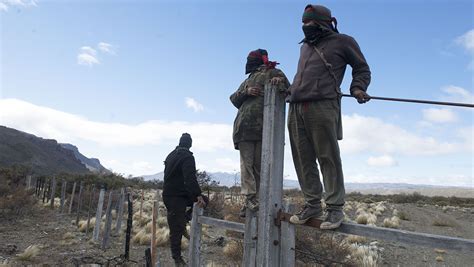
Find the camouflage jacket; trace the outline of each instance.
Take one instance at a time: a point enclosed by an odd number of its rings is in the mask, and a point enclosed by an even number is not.
[[[230,96],[230,100],[237,109],[238,107],[238,112],[234,122],[233,131],[233,139],[235,148],[238,149],[238,143],[244,141],[258,141],[262,140],[263,117],[264,97],[262,96],[252,96],[247,94],[246,91],[248,87],[259,87],[263,91],[265,84],[269,82],[274,77],[282,77],[284,80],[277,85],[282,92],[287,91],[289,83],[284,73],[278,69],[267,69],[264,65],[256,71],[250,74],[248,78],[244,80],[238,89]]]

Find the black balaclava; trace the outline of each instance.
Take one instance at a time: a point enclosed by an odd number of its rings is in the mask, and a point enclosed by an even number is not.
[[[331,16],[331,11],[327,8],[323,6],[319,5],[307,5],[305,8],[302,19],[303,23],[312,20],[313,20],[317,23],[313,25],[303,25],[302,29],[305,35],[303,42],[314,43],[318,42],[321,39],[333,33],[334,32],[338,33],[337,26],[337,20]],[[334,27],[333,23],[334,21]]]
[[[179,141],[179,147],[184,147],[189,149],[192,145],[192,139],[189,133],[183,133]]]

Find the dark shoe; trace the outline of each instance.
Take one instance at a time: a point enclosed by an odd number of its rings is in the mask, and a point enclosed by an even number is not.
[[[344,214],[342,210],[329,210],[328,213],[328,215],[325,221],[320,225],[320,229],[329,230],[338,228],[340,226],[344,219]]]
[[[249,208],[250,211],[254,212],[258,211],[259,207],[259,204],[256,198],[249,198],[251,199],[247,199],[246,203],[246,207]]]
[[[323,216],[323,212],[321,207],[320,206],[314,207],[307,204],[305,204],[302,209],[301,211],[290,217],[290,222],[294,224],[303,224],[307,222],[310,218],[319,218]]]
[[[246,207],[245,205],[240,209],[239,213],[239,217],[241,218],[245,218],[246,216]]]
[[[178,257],[180,258],[176,258],[174,259],[175,265],[177,267],[186,267],[187,265],[187,264],[183,259],[182,257]]]

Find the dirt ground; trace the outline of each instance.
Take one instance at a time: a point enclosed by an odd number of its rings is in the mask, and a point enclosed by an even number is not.
[[[71,223],[76,217],[72,215],[61,214],[48,208],[38,207],[33,213],[17,218],[0,218],[0,265],[6,261],[11,265],[53,265],[60,266],[91,263],[104,264],[109,260],[124,253],[124,235],[112,237],[111,247],[104,251],[100,249],[100,245],[89,241],[91,233],[87,236],[83,233],[79,232],[76,226]],[[381,225],[383,218],[390,217],[393,209],[404,212],[409,220],[401,220],[400,229],[435,234],[474,239],[474,208],[453,208],[448,209],[429,205],[419,206],[415,204],[386,204],[390,207],[378,218],[377,225]],[[379,266],[473,266],[474,256],[448,250],[438,252],[430,248],[380,241],[376,244],[380,249],[380,255]],[[222,247],[229,239],[222,230],[209,228],[202,244],[202,257],[207,266],[238,266],[236,262],[224,257]],[[143,266],[145,246],[131,244],[129,266]],[[29,246],[34,244],[39,245],[40,249],[38,256],[28,261],[20,261],[15,255],[22,252]],[[173,266],[168,247],[158,248],[159,257],[163,266]],[[443,222],[447,226],[435,226],[435,220]],[[436,261],[437,256],[442,256],[443,261]],[[114,266],[118,261],[109,261]],[[187,250],[183,250],[183,255],[187,256]],[[69,238],[64,237],[69,234]],[[371,242],[376,240],[367,240]]]

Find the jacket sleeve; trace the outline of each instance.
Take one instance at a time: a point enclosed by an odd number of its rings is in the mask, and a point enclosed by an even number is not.
[[[347,40],[348,43],[346,53],[346,57],[350,66],[352,67],[352,81],[350,87],[350,93],[352,94],[357,88],[366,92],[371,80],[371,72],[369,67],[364,56],[361,51],[359,46],[355,40],[351,36]]]
[[[182,166],[182,173],[183,171],[185,189],[188,193],[190,198],[194,201],[195,200],[197,196],[201,195],[201,190],[199,185],[197,181],[196,173],[195,160],[193,156],[191,156],[184,159]]]
[[[230,96],[230,100],[232,103],[236,108],[240,108],[240,107],[248,97],[248,96],[245,91],[246,89],[246,81],[244,81],[239,87],[236,92],[235,92]]]

